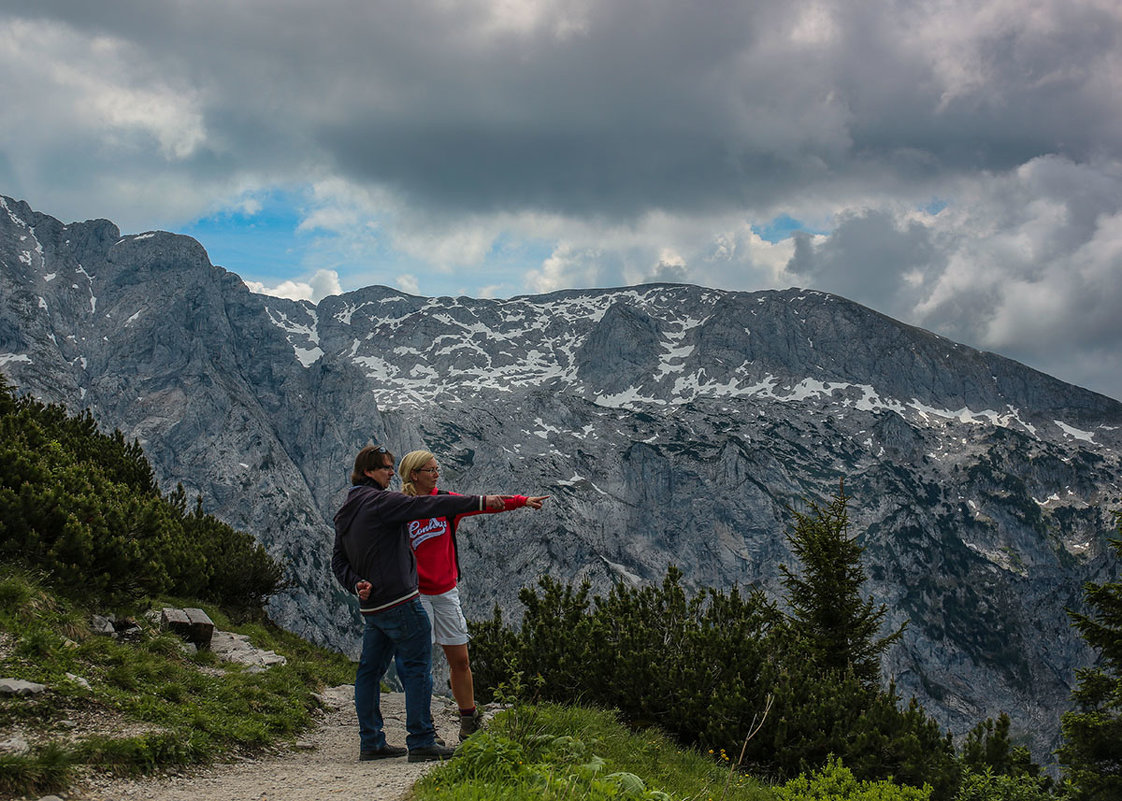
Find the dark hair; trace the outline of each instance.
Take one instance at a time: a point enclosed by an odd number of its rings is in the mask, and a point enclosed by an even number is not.
[[[381,446],[368,445],[361,450],[356,457],[351,477],[351,483],[355,485],[369,482],[366,471],[380,468],[385,466],[385,457],[389,456],[391,463],[395,460],[393,454]]]

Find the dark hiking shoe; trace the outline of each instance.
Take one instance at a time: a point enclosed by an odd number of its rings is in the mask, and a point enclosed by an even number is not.
[[[434,744],[430,746],[426,746],[410,749],[408,753],[407,762],[413,762],[440,761],[450,759],[455,755],[454,749]]]
[[[366,751],[360,751],[359,761],[367,761],[405,756],[409,751],[405,748],[387,744],[378,750]]]
[[[482,717],[482,713],[477,707],[471,715],[460,715],[459,741],[462,742],[468,737],[483,727]]]

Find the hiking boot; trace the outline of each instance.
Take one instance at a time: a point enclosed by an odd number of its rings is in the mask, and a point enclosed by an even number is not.
[[[367,761],[405,756],[409,751],[405,748],[385,744],[379,750],[364,751],[360,751],[359,761]]]
[[[444,746],[434,745],[415,748],[409,750],[407,760],[409,762],[443,761],[452,758],[455,754],[455,750]]]
[[[477,708],[469,715],[460,715],[460,722],[459,739],[461,743],[472,734],[481,729],[483,725],[482,718],[482,712]]]
[[[445,741],[441,738],[440,734],[436,731],[434,723],[430,714],[429,720],[429,724],[433,727],[434,739],[436,745],[442,746],[442,747],[446,745]]]

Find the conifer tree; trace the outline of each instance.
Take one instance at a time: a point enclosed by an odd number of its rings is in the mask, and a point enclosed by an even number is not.
[[[4,374],[0,371],[0,415],[6,415],[12,413],[16,407],[16,402],[13,389]]]
[[[1025,746],[1015,744],[1010,734],[1012,721],[1007,713],[1001,712],[996,720],[989,718],[977,724],[966,736],[961,749],[961,757],[964,767],[976,773],[988,772],[994,775],[1013,777],[1040,777],[1040,766],[1033,762],[1029,751]],[[1042,786],[1050,786],[1052,779],[1044,775],[1041,779]]]
[[[787,536],[790,547],[802,566],[801,574],[780,564],[792,632],[808,650],[810,658],[819,669],[841,674],[851,671],[867,689],[876,689],[880,678],[880,656],[902,636],[906,623],[888,636],[878,637],[887,613],[887,608],[861,596],[861,587],[867,579],[860,561],[863,549],[849,533],[848,498],[841,482],[838,492],[826,506],[809,501],[807,513],[794,510],[795,524]]]
[[[1072,695],[1078,708],[1063,715],[1061,727],[1065,741],[1058,754],[1075,801],[1116,801],[1122,797],[1122,580],[1098,584],[1089,583],[1084,586],[1088,615],[1069,611],[1074,624],[1088,644],[1100,651],[1101,661],[1096,667],[1080,670],[1077,675],[1078,684]],[[1122,515],[1118,519],[1118,538],[1111,539],[1111,545],[1122,559]]]

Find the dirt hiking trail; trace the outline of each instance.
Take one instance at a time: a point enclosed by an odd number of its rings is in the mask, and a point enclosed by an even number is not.
[[[405,757],[359,762],[358,724],[353,705],[353,685],[324,690],[324,717],[300,737],[294,747],[279,753],[233,763],[179,771],[171,776],[134,779],[89,778],[64,796],[70,801],[323,801],[361,798],[365,801],[395,801],[404,797],[418,778],[438,763],[408,763]],[[385,693],[380,698],[388,743],[402,747],[405,743],[404,693]],[[438,696],[433,698],[432,711],[438,733],[450,747],[458,743],[459,719],[454,703]]]

